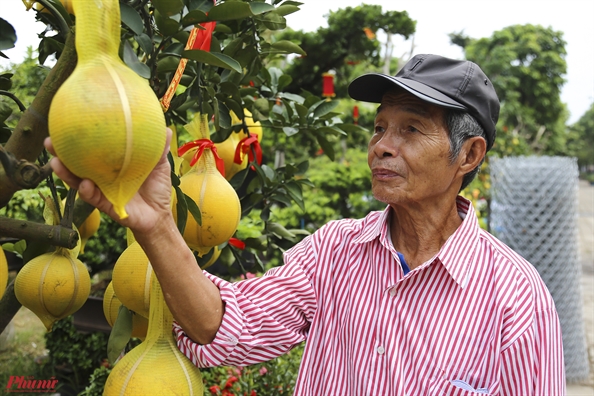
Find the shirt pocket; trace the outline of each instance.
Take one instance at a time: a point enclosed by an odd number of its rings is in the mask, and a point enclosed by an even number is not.
[[[478,390],[467,390],[457,385],[451,381],[446,379],[439,379],[431,388],[431,395],[434,396],[495,396],[492,394],[488,393]]]

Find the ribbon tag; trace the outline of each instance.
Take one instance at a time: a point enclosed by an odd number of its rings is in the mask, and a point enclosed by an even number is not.
[[[209,139],[200,139],[193,141],[189,142],[181,146],[178,150],[178,156],[181,157],[192,148],[198,148],[196,152],[193,156],[190,162],[190,166],[195,165],[202,155],[205,149],[210,149],[215,159],[216,167],[223,177],[225,176],[225,167],[223,159],[218,155],[216,147],[214,143]]]
[[[244,250],[246,246],[245,242],[242,241],[234,237],[231,237],[228,242],[228,244],[237,248],[241,250]]]
[[[262,150],[258,140],[258,136],[251,132],[250,136],[243,139],[237,145],[234,158],[234,162],[238,164],[242,164],[243,156],[247,154],[249,162],[253,162],[254,158],[254,151],[255,151],[257,161],[258,165],[262,165]],[[253,151],[249,148],[253,147],[254,149]]]

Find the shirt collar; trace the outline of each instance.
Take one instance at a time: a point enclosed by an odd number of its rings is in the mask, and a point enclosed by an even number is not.
[[[472,203],[468,200],[460,196],[456,198],[457,209],[462,219],[462,223],[454,233],[449,237],[435,257],[428,262],[438,261],[444,266],[452,278],[457,282],[463,289],[469,281],[470,271],[476,259],[476,242],[478,238],[480,228],[478,222]],[[391,214],[391,209],[388,205],[385,210],[374,216],[366,218],[361,234],[353,240],[353,243],[368,243],[379,237],[381,242],[392,243],[386,239],[389,234],[389,221]]]

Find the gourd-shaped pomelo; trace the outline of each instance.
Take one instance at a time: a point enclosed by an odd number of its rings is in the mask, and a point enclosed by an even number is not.
[[[43,254],[29,261],[19,272],[15,280],[14,292],[19,302],[38,316],[50,332],[54,322],[75,312],[82,307],[89,295],[91,286],[89,272],[83,263],[75,257],[65,248],[57,248],[55,252]]]
[[[203,395],[203,383],[199,369],[184,355],[178,350],[172,330],[173,317],[165,302],[161,288],[156,276],[152,276],[150,298],[151,302],[148,333],[144,341],[125,355],[113,368],[106,382],[104,389],[104,396],[169,395]]]
[[[124,306],[138,314],[147,318],[149,314],[150,298],[150,281],[152,272],[152,268],[146,255],[138,242],[134,241],[124,250],[114,265],[112,276],[112,282],[115,294]]]
[[[118,56],[120,41],[120,10],[118,0],[75,0],[73,4],[76,17],[76,44],[78,63],[72,74],[59,89],[52,102],[49,113],[49,131],[56,153],[67,167],[79,177],[91,179],[98,185],[121,218],[126,218],[125,204],[132,198],[163,154],[166,140],[166,130],[164,116],[157,98],[147,82],[124,64]]]
[[[122,304],[118,297],[115,295],[112,282],[110,282],[105,290],[103,298],[103,309],[104,315],[109,325],[113,327],[117,318],[120,308]],[[143,339],[146,337],[148,326],[148,319],[138,314],[134,313],[132,323],[132,331],[131,336]]]

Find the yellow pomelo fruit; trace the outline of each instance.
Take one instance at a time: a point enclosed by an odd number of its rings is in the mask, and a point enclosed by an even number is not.
[[[206,149],[196,165],[187,173],[180,178],[180,189],[196,203],[201,212],[202,226],[197,223],[189,212],[183,236],[189,247],[202,255],[209,251],[211,247],[217,246],[227,241],[236,231],[241,215],[241,208],[239,199],[234,189],[216,168],[213,155],[210,149]]]
[[[157,97],[147,82],[124,64],[118,56],[120,41],[120,12],[118,0],[89,1],[85,0],[75,0],[77,65],[72,74],[59,89],[52,101],[49,113],[49,131],[56,153],[65,165],[77,176],[90,179],[98,185],[108,200],[114,205],[114,209],[121,219],[128,217],[124,207],[137,191],[160,158],[165,147],[166,135],[165,119]]]
[[[114,292],[112,282],[110,282],[105,290],[103,298],[103,311],[108,324],[113,327],[118,316],[119,310],[122,305],[121,301],[117,297]],[[133,314],[133,327],[131,336],[134,337],[144,339],[146,336],[148,328],[148,319],[138,314]]]
[[[215,246],[213,249],[213,253],[211,257],[207,262],[200,266],[203,270],[213,265],[220,256],[221,254],[221,250],[217,247],[219,246]]]
[[[263,130],[261,125],[259,121],[254,121],[251,112],[244,108],[244,120],[250,134],[256,134],[258,137],[258,142],[261,142],[263,135]],[[230,114],[232,125],[241,124],[241,121],[232,110]],[[244,130],[241,130],[240,133],[241,134],[240,139],[247,137]]]
[[[91,213],[83,223],[78,229],[79,234],[81,242],[80,253],[83,254],[84,252],[84,247],[89,238],[95,234],[99,228],[101,220],[101,216],[98,209],[94,209]]]
[[[87,269],[81,261],[75,258],[65,249],[58,248],[56,252],[43,254],[29,261],[19,272],[15,280],[14,292],[19,302],[37,315],[45,325],[50,332],[54,322],[76,312],[84,304],[90,293],[90,277]]]
[[[2,248],[0,246],[0,299],[1,299],[5,291],[7,285],[8,277],[8,264],[6,256]]]
[[[242,162],[239,164],[234,161],[237,147],[241,139],[239,134],[244,135],[241,133],[232,132],[230,136],[223,142],[215,144],[219,156],[223,159],[225,166],[225,179],[230,180],[236,174],[247,167],[248,161],[248,155],[241,154]]]
[[[149,314],[150,298],[150,281],[152,272],[152,268],[147,257],[138,242],[133,241],[122,253],[114,266],[112,274],[112,282],[114,291],[123,305],[138,314],[147,318]]]
[[[178,349],[172,330],[173,317],[166,304],[157,278],[153,277],[151,288],[151,302],[148,333],[144,341],[125,355],[113,368],[105,384],[104,391],[104,396],[168,395],[203,395],[204,389],[201,375],[199,369],[184,355]]]

